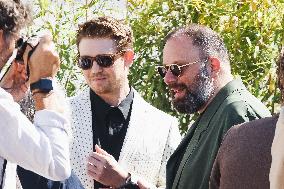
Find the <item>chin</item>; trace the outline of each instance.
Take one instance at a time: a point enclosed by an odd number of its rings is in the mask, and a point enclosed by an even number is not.
[[[108,88],[102,87],[93,87],[92,90],[97,94],[106,94],[111,92],[112,90]]]

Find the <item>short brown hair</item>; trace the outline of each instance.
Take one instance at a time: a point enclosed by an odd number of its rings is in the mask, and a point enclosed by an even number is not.
[[[225,46],[223,39],[214,31],[208,27],[202,25],[196,24],[190,24],[190,25],[183,27],[178,28],[168,34],[165,38],[165,43],[170,39],[174,37],[176,37],[182,35],[188,36],[192,41],[193,45],[199,48],[202,57],[199,57],[203,59],[210,57],[208,56],[216,56],[222,60],[222,61],[228,63],[229,65],[229,56],[227,48]]]
[[[132,31],[128,25],[123,22],[125,21],[115,19],[110,17],[98,17],[98,18],[90,20],[80,25],[78,31],[77,29],[76,42],[78,48],[80,42],[84,37],[91,38],[109,38],[114,40],[117,46],[118,51],[122,51],[128,49],[132,49],[133,47]]]

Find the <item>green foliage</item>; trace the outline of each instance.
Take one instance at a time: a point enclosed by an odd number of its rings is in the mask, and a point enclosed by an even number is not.
[[[110,10],[106,7],[109,2],[105,1],[93,0],[83,0],[79,1],[71,0],[63,0],[55,2],[48,0],[35,0],[33,4],[33,8],[35,13],[34,19],[34,23],[29,29],[30,35],[34,34],[38,34],[40,35],[43,31],[47,30],[51,33],[56,44],[57,50],[62,61],[61,65],[61,69],[57,75],[59,80],[65,88],[68,96],[72,96],[80,90],[85,87],[84,80],[80,69],[76,65],[76,60],[77,50],[75,42],[75,37],[78,24],[82,23],[96,16],[104,15],[106,13],[110,14]]]
[[[179,117],[181,122],[181,130],[186,132],[188,123],[194,119],[194,117],[190,118],[186,115],[180,115],[171,107],[169,93],[164,83],[155,70],[155,66],[162,63],[163,37],[174,28],[185,25],[189,23],[198,23],[206,25],[221,34],[229,50],[231,57],[232,70],[234,75],[241,77],[244,82],[250,91],[270,108],[270,110],[274,113],[279,101],[279,91],[276,90],[276,65],[275,63],[280,47],[284,40],[283,34],[284,22],[283,14],[284,6],[283,1],[271,0],[255,1],[257,0],[210,0],[206,1],[198,0],[154,0],[150,1],[142,0],[128,0],[127,19],[132,27],[135,39],[135,46],[136,58],[131,70],[130,79],[131,83],[144,97],[149,102],[160,109],[171,114]],[[30,33],[36,33],[44,28],[49,30],[53,35],[62,61],[61,70],[58,75],[59,79],[65,87],[69,96],[73,95],[84,86],[82,76],[74,60],[76,55],[75,36],[77,25],[94,16],[102,15],[111,10],[106,8],[104,3],[101,3],[97,0],[86,0],[82,1],[68,0],[63,0],[55,2],[50,0],[38,0],[34,3],[36,20],[34,26],[30,29]]]
[[[155,66],[161,64],[162,60],[163,39],[166,34],[174,28],[191,23],[197,23],[206,25],[221,34],[230,53],[231,57],[232,72],[236,76],[241,77],[245,84],[252,93],[268,106],[270,110],[274,113],[279,101],[279,93],[276,89],[276,66],[275,62],[279,53],[279,49],[284,40],[283,35],[284,22],[283,15],[284,4],[280,1],[226,0],[214,0],[208,1],[194,0],[190,1],[180,0],[155,0],[150,2],[142,1],[128,0],[128,18],[134,31],[135,40],[135,49],[137,57],[131,73],[131,80],[135,87],[143,94],[146,99],[157,107],[167,112],[180,117],[182,131],[186,131],[188,123],[192,120],[185,115],[179,115],[173,110],[168,102],[169,96],[162,80],[156,72],[154,72]]]

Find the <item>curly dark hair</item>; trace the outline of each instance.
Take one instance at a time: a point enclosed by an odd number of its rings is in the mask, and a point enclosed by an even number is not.
[[[0,0],[0,29],[3,30],[3,31],[5,35],[16,34],[24,27],[31,23],[31,13],[30,9],[27,5],[22,3],[21,0]]]
[[[77,29],[76,42],[78,48],[80,42],[84,37],[91,38],[109,38],[114,40],[117,46],[118,51],[123,51],[127,49],[132,49],[133,47],[133,41],[132,32],[130,28],[123,20],[119,20],[109,17],[98,17],[98,18],[90,20],[80,25],[78,31]]]
[[[229,56],[227,48],[226,48],[223,40],[216,32],[209,28],[205,26],[197,24],[190,24],[189,26],[183,27],[178,28],[168,34],[165,38],[164,44],[170,39],[177,36],[184,35],[189,37],[192,41],[194,46],[198,47],[200,51],[201,57],[199,58],[204,59],[205,59],[209,57],[210,56],[216,56],[222,60],[224,62],[229,64]]]

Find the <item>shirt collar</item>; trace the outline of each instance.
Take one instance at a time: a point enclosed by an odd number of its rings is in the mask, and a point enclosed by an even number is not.
[[[130,109],[131,109],[131,105],[133,101],[134,96],[134,92],[132,88],[130,88],[130,92],[129,93],[123,101],[119,104],[117,108],[120,110],[123,115],[125,119],[126,120],[128,116]]]
[[[129,93],[123,101],[116,107],[114,107],[105,102],[103,99],[92,90],[90,88],[90,97],[93,104],[94,102],[94,107],[97,107],[101,110],[96,112],[97,115],[102,118],[105,118],[108,113],[110,109],[114,108],[118,108],[121,112],[125,120],[127,119],[129,112],[131,108],[131,105],[133,101],[134,96],[134,92],[133,88],[130,87],[130,91]]]

